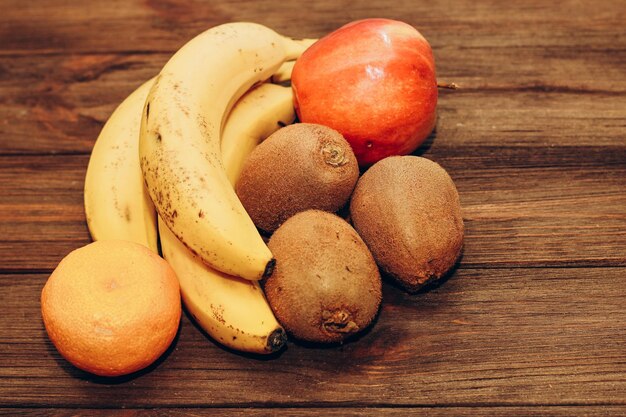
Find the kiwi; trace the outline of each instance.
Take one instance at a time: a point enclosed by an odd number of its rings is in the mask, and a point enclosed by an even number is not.
[[[275,270],[265,283],[266,297],[278,320],[289,333],[298,339],[319,343],[340,342],[366,328],[373,320],[379,308],[381,300],[381,277],[375,262],[365,243],[348,223],[334,214],[317,210],[308,210],[294,215],[278,228],[271,238],[268,245],[276,260]]]
[[[453,267],[460,255],[463,243],[464,229],[458,193],[452,179],[440,165],[427,159],[414,156],[397,156],[383,159],[372,166],[359,179],[350,203],[350,214],[353,225],[368,246],[381,269],[396,280],[408,291],[415,292],[428,283],[442,277]]]
[[[268,232],[272,232],[289,217],[301,211],[313,209],[335,212],[346,204],[353,190],[359,175],[358,163],[349,143],[337,131],[321,125],[300,123],[279,129],[256,148],[250,155],[244,164],[240,178],[236,185],[236,191],[243,205],[257,227]]]

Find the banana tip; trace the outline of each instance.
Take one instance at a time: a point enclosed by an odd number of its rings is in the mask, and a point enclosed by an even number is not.
[[[276,261],[273,257],[266,265],[265,270],[263,274],[263,278],[265,278],[271,276],[275,267]]]
[[[287,338],[287,336],[283,328],[278,327],[270,334],[267,340],[267,350],[270,352],[275,352],[281,349],[285,345]]]

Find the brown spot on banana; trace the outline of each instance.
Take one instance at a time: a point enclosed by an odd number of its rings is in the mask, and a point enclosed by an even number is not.
[[[216,306],[212,304],[210,305],[211,309],[214,319],[223,324],[226,324],[225,319],[224,321],[223,314],[224,310],[222,306]]]

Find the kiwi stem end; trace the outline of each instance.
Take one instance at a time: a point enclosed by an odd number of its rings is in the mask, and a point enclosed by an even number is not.
[[[343,310],[337,310],[333,312],[326,310],[322,314],[323,321],[322,325],[325,331],[330,334],[339,333],[347,334],[356,332],[359,330],[359,326],[353,321],[350,313]]]
[[[324,161],[325,163],[334,167],[339,167],[344,165],[349,161],[346,157],[344,148],[333,143],[325,143],[322,148],[321,151],[324,157]]]

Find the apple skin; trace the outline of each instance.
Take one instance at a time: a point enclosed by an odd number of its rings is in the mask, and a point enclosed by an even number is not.
[[[294,93],[294,104],[299,118],[302,122],[326,125],[342,133],[352,146],[361,167],[368,166],[388,156],[409,154],[422,144],[435,127],[437,98],[438,94],[434,58],[429,43],[415,28],[403,22],[379,18],[355,21],[344,26],[324,37],[307,49],[296,62],[292,75],[292,86]]]

